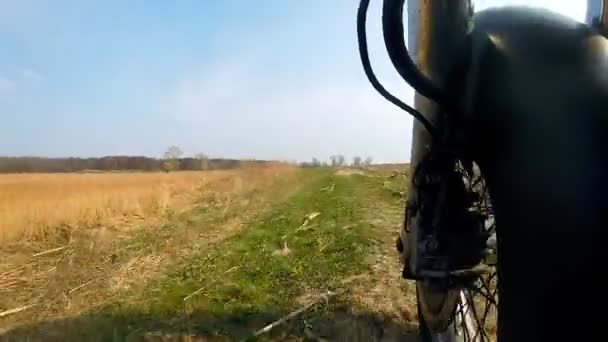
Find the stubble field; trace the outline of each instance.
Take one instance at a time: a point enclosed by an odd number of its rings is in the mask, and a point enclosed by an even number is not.
[[[0,340],[59,341],[228,341],[245,339],[283,341],[324,340],[348,341],[415,340],[416,311],[412,284],[402,280],[394,240],[401,225],[405,179],[389,170],[367,170],[301,169],[280,165],[220,171],[156,173],[31,174],[0,176]],[[307,309],[293,319],[256,335],[256,331],[302,307]]]

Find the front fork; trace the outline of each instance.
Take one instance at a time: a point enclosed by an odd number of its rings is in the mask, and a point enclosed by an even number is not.
[[[445,286],[461,284],[463,280],[476,275],[483,270],[481,262],[486,252],[489,235],[486,229],[487,213],[480,210],[484,194],[471,186],[473,169],[460,167],[462,162],[446,157],[433,159],[427,158],[419,162],[411,176],[409,193],[405,208],[404,225],[397,240],[397,249],[400,253],[403,266],[403,277],[407,279],[425,280]]]

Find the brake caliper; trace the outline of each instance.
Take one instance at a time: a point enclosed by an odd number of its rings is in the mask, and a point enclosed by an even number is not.
[[[485,191],[480,191],[478,177],[474,177],[474,167],[464,167],[462,162],[454,159],[442,159],[429,157],[419,163],[412,181],[416,194],[411,196],[406,206],[405,228],[397,242],[404,266],[403,277],[411,279],[435,280],[441,284],[459,283],[458,279],[477,274],[486,249],[486,243],[489,237],[485,225],[487,213],[483,210]]]

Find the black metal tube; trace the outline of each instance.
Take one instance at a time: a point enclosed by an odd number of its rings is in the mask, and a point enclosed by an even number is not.
[[[414,50],[416,70],[423,74],[428,76],[430,82],[439,88],[443,88],[446,84],[448,75],[454,63],[462,54],[463,49],[466,48],[465,40],[470,27],[471,13],[471,0],[408,0],[418,2],[418,10],[417,17],[409,19],[410,29],[416,30],[416,52]],[[412,136],[412,142],[410,162],[410,174],[412,176],[419,162],[428,153],[434,142],[432,138],[419,123],[414,122]],[[416,110],[423,113],[428,120],[433,126],[437,127],[439,122],[439,107],[436,102],[416,90],[414,104]],[[410,179],[410,189],[408,193],[409,201],[415,202],[415,186]],[[403,15],[399,11],[399,16]]]
[[[449,77],[457,61],[461,61],[469,28],[471,0],[408,0],[417,2],[418,6],[415,18],[409,17],[409,28],[416,30],[414,58],[417,71],[434,87],[442,90],[435,93],[424,93],[415,87],[415,109],[423,113],[433,126],[438,128],[441,119],[439,102],[447,100],[447,96],[441,93],[449,91],[446,86]],[[401,257],[407,272],[416,272],[419,234],[422,230],[418,206],[422,199],[418,197],[419,189],[413,177],[422,160],[426,158],[439,141],[429,135],[419,123],[414,121],[409,173],[405,227],[400,234],[401,241],[405,241],[405,250]],[[402,23],[402,1],[397,2],[386,0],[384,11],[395,11],[385,14],[383,19],[385,27],[402,27],[392,32],[385,30],[385,40],[395,40],[398,35],[400,41],[387,44],[387,50],[404,52],[403,31],[402,25],[397,25],[396,22]],[[393,64],[414,63],[410,57],[394,55]],[[429,330],[422,323],[421,332],[423,337],[428,337]],[[399,8],[385,7],[392,4]]]

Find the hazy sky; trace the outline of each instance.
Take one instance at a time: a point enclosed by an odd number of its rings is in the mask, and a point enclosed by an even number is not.
[[[239,0],[145,1],[25,0],[0,2],[0,155],[89,156],[124,154],[160,156],[168,145],[178,145],[187,153],[204,152],[213,156],[308,160],[313,157],[324,159],[333,154],[373,156],[376,161],[403,161],[409,159],[412,119],[381,98],[368,83],[362,71],[357,50],[355,20],[358,0],[256,1]],[[392,92],[411,103],[412,92],[391,68],[380,38],[380,0],[372,0],[369,28],[371,55],[379,77]],[[582,20],[586,6],[584,0],[478,0],[477,9],[498,4],[516,3],[548,7]]]

